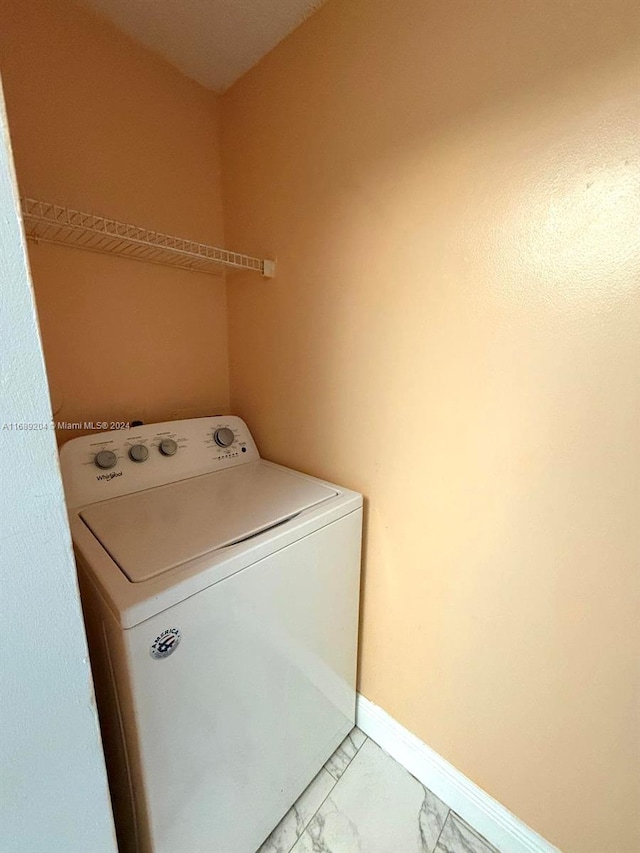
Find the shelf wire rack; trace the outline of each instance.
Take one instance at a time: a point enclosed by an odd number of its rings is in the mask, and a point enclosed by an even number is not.
[[[70,246],[103,254],[112,254],[136,260],[200,272],[212,275],[222,275],[226,268],[256,271],[269,278],[275,275],[275,262],[169,235],[104,217],[23,196],[21,200],[22,215],[26,236],[29,240]]]

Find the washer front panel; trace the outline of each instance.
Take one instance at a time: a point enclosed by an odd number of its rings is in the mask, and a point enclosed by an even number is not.
[[[352,727],[354,721],[361,512],[347,516],[221,583],[209,588],[124,633],[127,650],[127,678],[134,688],[135,711],[124,708],[125,725],[140,757],[133,789],[145,791],[150,844],[144,853],[172,853],[210,850],[219,853],[254,853]],[[155,660],[149,651],[165,631],[180,631],[180,644],[170,656]]]

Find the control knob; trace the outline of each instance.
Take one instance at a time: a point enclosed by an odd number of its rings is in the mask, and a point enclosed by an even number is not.
[[[233,444],[235,437],[234,432],[229,428],[221,428],[214,431],[214,439],[217,445],[223,448],[228,447]]]
[[[94,460],[96,466],[99,468],[104,470],[109,469],[115,466],[117,462],[116,454],[110,450],[102,450],[97,453]]]
[[[129,452],[129,456],[132,461],[140,463],[146,461],[149,455],[149,450],[145,445],[141,444],[137,444],[130,447]]]
[[[162,455],[167,456],[174,456],[178,449],[178,445],[174,440],[169,438],[164,438],[159,444],[159,450]]]

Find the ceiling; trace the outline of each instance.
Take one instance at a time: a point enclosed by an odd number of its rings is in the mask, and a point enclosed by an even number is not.
[[[212,90],[222,92],[257,62],[320,5],[324,0],[77,0],[82,5],[92,9],[109,20],[136,40],[163,57],[186,75]]]

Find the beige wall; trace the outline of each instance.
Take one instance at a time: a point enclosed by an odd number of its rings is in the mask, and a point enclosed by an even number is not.
[[[223,241],[216,97],[94,16],[65,0],[0,0],[0,60],[20,193],[87,210],[197,240],[216,243]],[[51,246],[28,245],[54,411],[58,420],[159,420],[169,417],[209,414],[228,410],[228,384],[225,289],[221,279]]]
[[[279,257],[275,281],[235,280],[228,288],[232,408],[249,421],[265,456],[362,490],[368,502],[360,677],[361,690],[549,840],[570,853],[636,853],[640,849],[638,713],[638,366],[638,20],[636,0],[429,0],[331,0],[222,98],[225,223],[228,241]]]

